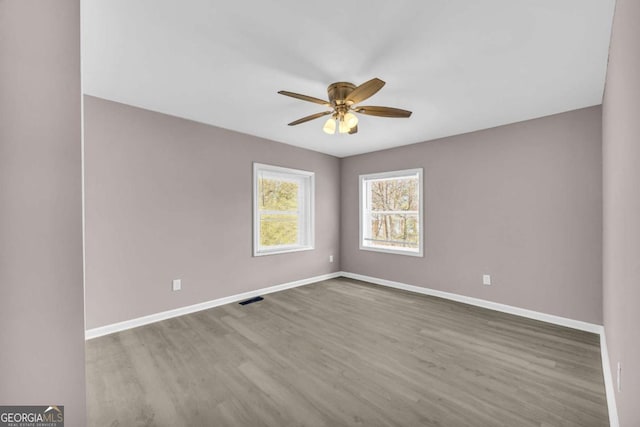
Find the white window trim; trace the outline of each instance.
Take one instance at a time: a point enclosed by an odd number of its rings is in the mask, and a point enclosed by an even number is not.
[[[253,253],[254,257],[313,250],[315,246],[315,207],[314,203],[315,197],[315,173],[313,172],[283,167],[253,162]],[[259,203],[258,198],[258,174],[261,170],[274,174],[282,173],[284,177],[303,178],[309,178],[309,187],[307,196],[308,200],[308,223],[304,232],[308,238],[308,244],[284,245],[272,247],[268,249],[261,249],[260,244],[260,216],[258,210]]]
[[[368,174],[359,175],[359,249],[369,251],[420,257],[424,257],[424,211],[423,207],[424,203],[423,190],[424,185],[423,176],[423,168],[410,169]],[[364,230],[365,224],[363,220],[364,208],[366,201],[366,192],[364,186],[365,180],[374,179],[397,178],[418,174],[419,190],[419,205],[418,209],[419,223],[419,251],[372,247],[363,245]]]

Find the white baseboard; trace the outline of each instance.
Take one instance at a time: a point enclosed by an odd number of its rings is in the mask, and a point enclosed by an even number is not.
[[[407,284],[348,272],[342,272],[342,276],[371,283],[404,290],[451,300],[515,315],[584,331],[600,334],[603,330],[603,326],[586,322],[553,315],[499,303],[472,297]]]
[[[604,329],[600,335],[601,356],[607,403],[610,423],[610,427],[619,427],[619,421],[615,399],[615,390],[608,351]]]
[[[87,340],[98,337],[168,319],[234,302],[240,301],[261,295],[272,293],[317,282],[342,276],[341,272],[336,272],[300,280],[272,286],[234,295],[162,312],[99,327],[91,329],[85,331],[85,339]]]

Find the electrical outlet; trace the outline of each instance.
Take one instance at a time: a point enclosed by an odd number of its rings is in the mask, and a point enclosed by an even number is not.
[[[329,262],[332,263],[334,262],[334,258],[333,255],[329,255]]]
[[[181,290],[181,279],[174,279],[172,282],[172,289],[173,291],[177,291]]]
[[[491,276],[488,274],[484,274],[482,277],[482,281],[483,285],[491,285]]]
[[[621,392],[621,364],[619,361],[617,364],[617,391],[620,392]]]

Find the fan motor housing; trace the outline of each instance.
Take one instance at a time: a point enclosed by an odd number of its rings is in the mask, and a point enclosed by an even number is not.
[[[333,107],[344,104],[347,97],[356,87],[353,83],[347,82],[336,82],[329,85],[327,89],[328,97]]]

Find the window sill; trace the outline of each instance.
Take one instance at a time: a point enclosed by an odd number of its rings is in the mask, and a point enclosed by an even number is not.
[[[411,251],[399,249],[383,248],[364,246],[361,245],[359,249],[362,250],[375,252],[386,253],[390,254],[403,255],[417,257],[423,257],[424,255],[422,249],[418,252]]]
[[[297,246],[293,247],[289,246],[283,248],[264,250],[254,251],[254,257],[283,254],[289,253],[307,251],[315,249],[313,246]]]

